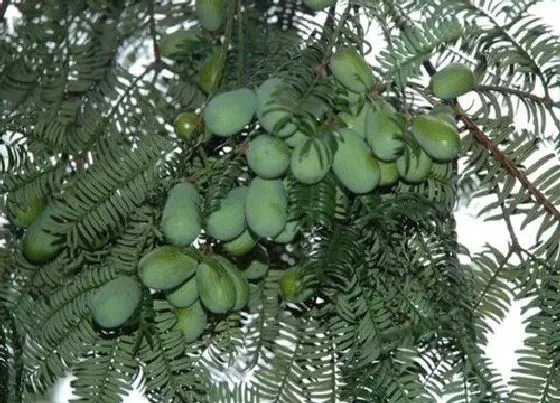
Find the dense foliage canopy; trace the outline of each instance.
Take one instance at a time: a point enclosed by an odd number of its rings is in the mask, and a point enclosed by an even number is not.
[[[0,235],[0,403],[32,402],[69,372],[78,401],[115,403],[141,380],[151,402],[436,402],[560,402],[560,180],[557,140],[544,135],[559,128],[560,39],[530,11],[539,0],[44,0],[14,0],[1,2],[0,100],[2,225]],[[493,325],[502,320],[514,299],[528,301],[527,338],[511,381],[505,382],[482,353]],[[454,212],[460,201],[480,200],[480,215],[505,222],[510,247],[505,254],[491,245],[474,254],[457,241]],[[524,247],[512,219],[521,217],[523,227],[537,226],[537,240]],[[374,43],[371,29],[381,33]]]

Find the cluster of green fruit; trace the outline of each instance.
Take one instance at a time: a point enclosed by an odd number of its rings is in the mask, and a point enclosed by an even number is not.
[[[171,331],[182,331],[187,342],[192,342],[202,335],[207,322],[207,312],[222,314],[241,309],[249,302],[249,282],[242,272],[228,259],[220,255],[204,256],[197,250],[193,248],[184,249],[173,245],[165,245],[152,250],[141,259],[138,265],[138,274],[142,284],[151,289],[164,291],[166,300],[175,307],[176,322]],[[121,276],[112,280],[99,289],[91,303],[94,321],[103,328],[112,328],[121,326],[131,320],[140,304],[142,287],[135,277]]]

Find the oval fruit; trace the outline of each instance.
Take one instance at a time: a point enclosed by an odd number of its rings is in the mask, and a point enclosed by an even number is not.
[[[164,235],[167,241],[174,245],[181,246],[189,245],[196,239],[200,232],[202,227],[202,219],[200,209],[201,197],[195,186],[191,183],[177,183],[169,192],[162,212],[161,227]]]
[[[214,259],[207,258],[202,261],[198,267],[196,273],[196,282],[200,301],[210,312],[224,314],[230,311],[233,307],[236,301],[236,292],[235,287],[226,270]]]
[[[235,288],[235,294],[236,296],[234,305],[232,309],[235,310],[239,310],[246,306],[249,300],[250,292],[248,280],[243,275],[239,268],[233,264],[230,260],[222,256],[215,255],[214,257],[221,265],[226,271]]]
[[[297,127],[292,122],[287,122],[280,128],[276,129],[276,125],[282,120],[289,118],[289,112],[277,101],[278,97],[286,98],[288,95],[281,90],[287,86],[281,78],[270,78],[263,82],[256,91],[257,97],[257,108],[256,113],[260,124],[266,131],[280,137],[287,137],[293,134]]]
[[[287,302],[294,303],[298,303],[302,302],[309,297],[312,293],[312,289],[306,289],[303,282],[298,266],[294,266],[286,270],[280,281],[280,291],[283,299]]]
[[[175,288],[194,275],[198,264],[198,260],[194,250],[188,255],[179,248],[175,246],[168,245],[157,248],[151,251],[139,260],[138,267],[138,274],[144,285],[150,288],[159,289],[170,289]]]
[[[176,322],[171,329],[171,331],[182,331],[184,339],[186,343],[191,343],[198,339],[203,334],[207,321],[207,315],[204,311],[200,302],[196,301],[191,306],[183,308],[179,308],[175,310]]]
[[[413,135],[419,144],[430,157],[443,162],[449,161],[456,157],[461,147],[461,141],[456,127],[450,124],[440,116],[420,115],[413,117],[411,126]]]
[[[226,14],[225,0],[197,0],[195,6],[195,12],[201,26],[209,31],[217,31],[223,24],[225,20]]]
[[[379,185],[384,186],[391,185],[397,183],[399,179],[399,173],[396,162],[392,162],[386,163],[379,160],[380,176],[380,180]]]
[[[405,124],[404,117],[400,114],[395,113],[392,107],[380,107],[377,111],[371,114],[367,126],[367,141],[374,155],[384,162],[390,162],[395,160],[403,153],[404,145],[402,138]]]
[[[346,124],[347,128],[352,129],[363,138],[365,139],[368,132],[368,130],[372,130],[368,127],[368,119],[370,119],[372,114],[374,113],[373,108],[369,102],[366,102],[356,115],[348,112],[341,112],[338,117]]]
[[[199,71],[198,76],[198,83],[202,90],[207,94],[211,91],[219,77],[220,69],[220,51],[218,50],[212,53],[202,64]]]
[[[53,216],[56,210],[53,204],[48,204],[43,210],[29,226],[24,234],[22,242],[22,252],[24,257],[29,261],[33,263],[44,263],[54,258],[59,252],[62,247],[61,243],[62,239],[51,232],[50,226],[56,226]]]
[[[475,85],[475,79],[473,71],[466,65],[458,63],[452,63],[435,73],[432,77],[430,83],[430,87],[435,97],[446,100],[455,98],[465,94],[473,89]]]
[[[416,154],[409,146],[403,155],[397,159],[396,163],[399,174],[404,181],[410,184],[418,184],[425,181],[431,169],[433,162],[431,158],[420,148]]]
[[[250,182],[246,203],[246,216],[248,227],[259,236],[265,238],[277,236],[284,228],[287,220],[287,200],[283,183],[281,180],[270,180],[257,177]]]
[[[178,136],[185,138],[190,138],[199,124],[200,124],[200,119],[196,114],[189,112],[181,112],[176,118],[174,122],[174,126],[175,132]]]
[[[201,41],[200,31],[191,29],[186,31],[179,31],[168,34],[163,37],[159,44],[160,53],[164,58],[172,59],[176,56],[182,53],[188,53],[192,45]]]
[[[135,312],[141,300],[142,294],[141,286],[135,278],[131,276],[121,276],[111,280],[103,286],[99,288],[92,300],[91,306],[94,320],[98,325],[104,328],[114,328],[123,325]]]
[[[220,202],[220,206],[218,210],[211,213],[208,218],[206,227],[209,235],[218,240],[228,241],[237,237],[246,229],[245,206],[248,188],[244,186],[235,188],[229,191],[225,199]]]
[[[230,136],[238,132],[246,126],[252,119],[256,109],[256,96],[253,90],[246,88],[242,88],[234,90],[228,91],[214,97],[208,104],[203,112],[204,122],[209,131],[218,136]]]
[[[20,228],[25,228],[32,224],[36,220],[40,214],[44,207],[44,202],[42,198],[32,197],[30,200],[26,200],[23,205],[12,202],[11,198],[8,198],[7,205],[7,210],[12,221],[14,225]]]
[[[372,156],[366,143],[351,129],[344,128],[339,129],[340,139],[337,150],[334,155],[332,169],[335,174],[343,185],[353,193],[358,194],[371,192],[380,183],[380,169],[377,160]]]
[[[177,288],[173,290],[166,293],[166,300],[171,304],[176,307],[181,307],[179,308],[187,307],[193,304],[198,298],[198,291],[196,283],[196,279],[194,276]]]
[[[323,142],[320,139],[308,138],[305,142],[297,146],[293,151],[290,162],[291,172],[298,181],[305,184],[314,184],[319,182],[328,172],[332,164],[333,157],[330,148]]]
[[[345,87],[353,92],[364,93],[370,90],[374,83],[373,74],[368,64],[363,58],[355,49],[348,47],[341,47],[336,50],[330,61],[330,68],[334,77]]]
[[[292,242],[300,228],[302,224],[297,220],[293,220],[287,222],[285,227],[282,232],[279,233],[274,239],[275,242],[282,243],[287,243]]]
[[[243,270],[243,274],[247,279],[252,280],[258,279],[264,277],[268,271],[269,263],[269,259],[267,249],[259,245],[259,246],[253,249],[247,258],[244,258],[242,264]]]
[[[290,160],[290,149],[282,139],[266,135],[260,135],[250,141],[246,155],[249,167],[259,176],[265,178],[275,178],[284,174],[289,166]]]
[[[302,132],[298,130],[292,135],[291,136],[284,139],[285,142],[289,147],[294,148],[301,144],[305,142],[309,137],[307,136]]]
[[[331,6],[335,5],[336,1],[337,0],[303,0],[303,4],[312,9],[316,11],[318,11]]]
[[[230,241],[223,244],[223,249],[229,254],[233,256],[240,256],[244,255],[248,252],[255,246],[257,241],[253,235],[250,230],[246,229],[241,235],[234,239]]]

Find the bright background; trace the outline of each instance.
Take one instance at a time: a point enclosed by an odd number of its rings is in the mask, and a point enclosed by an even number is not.
[[[510,312],[500,324],[495,325],[493,334],[489,339],[486,353],[506,382],[511,378],[512,370],[516,364],[516,350],[521,349],[525,335],[521,311],[522,303],[517,302],[512,304]],[[481,250],[486,243],[505,252],[509,243],[509,238],[504,222],[486,222],[480,217],[475,216],[483,203],[480,201],[460,210],[456,213],[458,240],[474,253]],[[555,29],[556,34],[560,35],[560,3],[555,0],[545,0],[529,9],[531,13],[542,18],[544,22]],[[58,382],[50,395],[38,403],[67,403],[71,397],[70,378]],[[534,243],[536,228],[533,226],[517,232],[522,246],[529,246]],[[133,392],[125,399],[125,403],[140,403],[147,402],[138,390]],[[528,119],[522,115],[517,116],[520,125],[526,123]],[[461,103],[468,105],[470,100],[467,96],[461,98]],[[372,32],[370,41],[375,44],[375,32]],[[521,220],[516,220],[512,218],[517,227]],[[550,127],[551,135],[555,134]],[[9,18],[10,11],[6,14]]]

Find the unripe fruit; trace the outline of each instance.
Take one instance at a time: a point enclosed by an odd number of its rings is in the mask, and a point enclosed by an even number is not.
[[[287,201],[284,186],[282,180],[269,180],[256,177],[250,182],[246,205],[246,216],[248,227],[259,236],[265,238],[277,236],[284,228],[287,220]]]
[[[246,229],[245,206],[248,188],[244,186],[235,188],[229,191],[225,199],[220,202],[220,208],[209,215],[206,227],[210,236],[219,240],[228,241],[238,237]]]
[[[92,300],[91,305],[94,321],[100,326],[104,328],[114,328],[123,325],[135,312],[141,300],[142,294],[141,286],[135,278],[130,276],[120,276],[110,281],[103,286],[99,288]]]
[[[202,260],[196,271],[196,280],[200,302],[211,312],[221,314],[228,313],[233,307],[236,301],[236,292],[235,287],[226,270],[220,264],[217,260],[210,258]]]
[[[252,119],[256,109],[256,96],[253,90],[246,88],[241,88],[234,90],[225,92],[214,97],[208,104],[203,112],[203,116],[206,127],[215,135],[227,137],[232,135],[238,132],[246,126]]]
[[[302,302],[306,299],[312,294],[312,290],[305,288],[301,275],[297,266],[290,268],[286,270],[280,281],[280,291],[283,299],[287,302],[294,303],[298,303]]]
[[[374,84],[374,80],[372,72],[368,64],[363,58],[355,49],[348,47],[339,47],[330,59],[330,68],[334,77],[344,86],[349,90],[360,93],[364,93],[370,90]]]
[[[307,136],[302,132],[298,130],[294,134],[289,137],[285,138],[285,142],[289,147],[294,148],[305,142],[309,137]]]
[[[465,94],[473,89],[475,85],[475,79],[474,74],[468,66],[458,63],[452,63],[435,73],[432,77],[430,83],[430,87],[434,95],[439,98],[446,100],[455,98]]]
[[[304,0],[303,3],[306,6],[316,11],[318,11],[331,6],[335,5],[336,1],[337,0]]]
[[[218,78],[220,71],[220,51],[214,51],[202,64],[199,71],[198,76],[198,83],[201,88],[204,92],[208,94],[212,89]]]
[[[404,144],[402,139],[405,123],[404,116],[395,112],[392,108],[383,106],[371,115],[367,122],[367,141],[374,155],[382,161],[387,162],[395,161],[403,152]]]
[[[392,162],[386,163],[379,160],[380,174],[380,180],[379,185],[384,186],[391,185],[397,183],[399,179],[399,173],[396,162]]]
[[[175,132],[178,136],[185,138],[190,138],[192,135],[195,129],[200,123],[200,119],[196,114],[189,112],[181,112],[176,118],[174,122],[174,126]]]
[[[24,257],[29,261],[36,264],[40,263],[44,263],[54,258],[59,252],[62,247],[61,241],[61,237],[54,234],[49,230],[49,226],[54,226],[55,222],[53,216],[56,211],[55,206],[51,204],[46,206],[33,222],[28,227],[23,237],[22,244],[22,252]]]
[[[189,306],[193,304],[198,298],[198,290],[196,284],[196,280],[195,276],[194,276],[180,286],[175,289],[169,290],[166,294],[166,300],[171,304],[176,307],[184,308]]]
[[[175,313],[177,320],[171,329],[171,331],[182,331],[184,339],[186,343],[191,343],[198,339],[203,334],[207,321],[207,315],[204,311],[200,302],[196,301],[190,306],[183,308],[178,308]]]
[[[359,194],[371,192],[379,183],[380,179],[380,169],[377,160],[372,156],[366,143],[351,129],[343,128],[339,130],[340,138],[338,144],[338,148],[334,155],[332,170],[344,186],[354,193]]]
[[[320,182],[327,173],[332,165],[333,155],[331,150],[321,139],[309,138],[303,143],[297,146],[293,151],[290,162],[291,172],[298,181],[305,184],[314,184]]]
[[[293,123],[287,122],[280,128],[275,130],[276,125],[283,119],[287,119],[290,115],[284,106],[281,106],[277,100],[281,94],[283,98],[287,96],[282,90],[287,87],[283,80],[279,78],[270,78],[263,82],[256,91],[257,97],[257,108],[256,112],[260,124],[267,132],[280,137],[287,137],[294,133],[296,127]]]
[[[239,268],[232,263],[231,261],[224,257],[216,255],[214,257],[228,273],[230,279],[234,285],[236,298],[232,310],[239,310],[246,306],[249,300],[250,292],[248,280],[243,275]]]
[[[169,192],[162,214],[161,227],[166,240],[174,245],[181,246],[185,246],[191,244],[197,237],[201,230],[202,220],[200,211],[201,197],[194,185],[190,183],[177,183]]]
[[[405,153],[397,159],[396,163],[399,174],[404,181],[410,184],[418,184],[425,181],[432,167],[433,163],[432,159],[421,149],[417,149],[417,153],[407,146]]]
[[[42,198],[33,197],[33,198],[27,201],[24,205],[16,204],[9,197],[7,203],[7,211],[14,225],[20,228],[25,228],[29,226],[37,219],[39,215],[42,211],[44,207],[44,202]]]
[[[209,31],[217,31],[224,23],[226,15],[226,7],[225,0],[197,0],[195,6],[195,12],[201,26]]]
[[[171,289],[180,285],[195,274],[198,263],[197,255],[192,251],[189,255],[177,247],[168,245],[157,248],[151,251],[139,260],[138,267],[138,275],[145,286],[156,289]]]
[[[295,237],[301,226],[300,222],[296,220],[288,221],[283,231],[277,235],[274,239],[275,242],[282,243],[287,243],[292,242]]]
[[[223,244],[223,248],[226,252],[232,256],[241,256],[245,254],[251,250],[255,246],[257,241],[251,232],[251,231],[247,229],[241,235],[234,239],[230,241]]]
[[[275,178],[284,174],[289,166],[290,160],[290,149],[282,139],[266,135],[260,135],[255,138],[249,143],[246,156],[249,167],[259,176],[265,178]]]
[[[372,107],[370,103],[366,102],[361,109],[357,114],[352,114],[347,112],[343,112],[339,114],[340,119],[346,124],[349,129],[353,129],[359,136],[365,139],[367,134],[371,129],[368,122],[374,112]]]
[[[414,117],[412,121],[412,133],[419,144],[429,156],[436,160],[444,162],[449,161],[456,157],[460,149],[461,143],[457,128],[451,125],[443,118],[439,116],[420,115]]]
[[[252,280],[258,279],[264,277],[268,271],[269,263],[269,259],[267,249],[259,245],[252,250],[247,256],[242,259],[243,274],[247,279]]]

